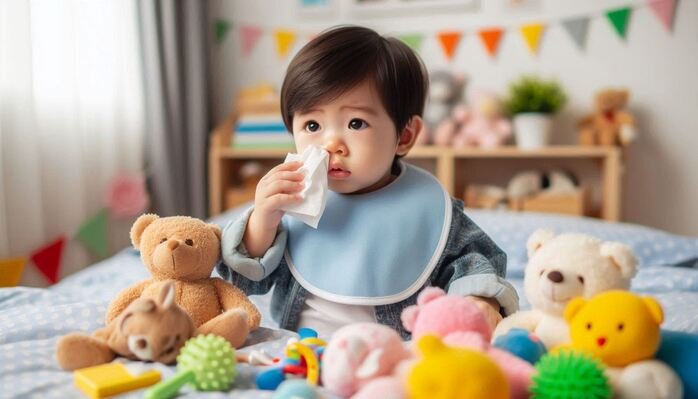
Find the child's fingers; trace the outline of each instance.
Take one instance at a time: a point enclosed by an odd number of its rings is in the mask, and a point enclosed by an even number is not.
[[[302,197],[298,194],[290,194],[280,193],[272,196],[268,198],[269,205],[273,208],[277,209],[281,207],[289,204],[298,203],[302,201]]]
[[[305,176],[304,172],[292,171],[283,171],[275,174],[267,179],[267,184],[271,184],[271,182],[279,180],[299,182],[304,180]]]
[[[289,194],[296,193],[302,190],[304,186],[302,183],[285,180],[278,180],[270,182],[263,188],[262,194],[264,198],[268,198],[276,194],[281,193],[285,193]]]
[[[267,176],[270,176],[279,172],[286,171],[295,171],[299,169],[303,164],[302,161],[292,161],[294,162],[283,163],[272,168],[267,174]]]

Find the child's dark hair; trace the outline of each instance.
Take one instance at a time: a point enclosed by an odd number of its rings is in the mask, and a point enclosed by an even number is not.
[[[356,26],[340,26],[325,31],[303,47],[290,63],[281,90],[281,110],[284,123],[292,133],[293,113],[308,110],[321,103],[332,101],[367,78],[372,81],[381,99],[383,105],[394,124],[399,135],[413,115],[422,115],[428,86],[428,80],[425,67],[417,55],[403,42],[395,38],[386,38],[367,28]]]

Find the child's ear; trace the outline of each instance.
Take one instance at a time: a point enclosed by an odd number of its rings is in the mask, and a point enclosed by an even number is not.
[[[405,127],[402,131],[399,137],[396,155],[404,157],[414,145],[419,134],[423,133],[424,127],[424,123],[421,117],[417,115],[413,115],[410,119]]]

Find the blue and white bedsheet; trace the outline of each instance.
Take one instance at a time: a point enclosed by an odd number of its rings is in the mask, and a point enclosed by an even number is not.
[[[57,366],[54,352],[57,338],[73,331],[91,332],[103,325],[103,317],[110,299],[125,287],[148,276],[136,251],[128,249],[69,278],[48,289],[18,288],[0,289],[0,398],[61,398],[84,397],[72,384],[72,373],[62,371]],[[681,237],[634,225],[605,223],[598,220],[546,215],[498,213],[468,210],[468,214],[507,252],[509,259],[509,278],[520,293],[522,308],[527,306],[522,287],[523,268],[526,262],[525,244],[528,237],[536,228],[547,227],[559,233],[572,231],[588,233],[606,240],[621,241],[633,247],[640,261],[640,270],[633,283],[632,290],[656,296],[664,307],[666,314],[665,328],[698,333],[698,269],[668,266],[698,258],[698,238]],[[269,296],[251,296],[263,314],[262,327],[251,335],[246,350],[262,349],[273,355],[281,355],[284,346],[293,333],[276,329],[269,316]],[[189,391],[186,397],[206,397],[269,398],[273,392],[254,390],[254,377],[256,369],[246,365],[238,365],[239,374],[234,390],[226,393],[200,393]],[[146,365],[159,369],[165,377],[173,375],[175,368],[156,364]],[[215,219],[221,225],[238,213],[234,212]],[[137,391],[120,397],[140,397],[143,391]]]

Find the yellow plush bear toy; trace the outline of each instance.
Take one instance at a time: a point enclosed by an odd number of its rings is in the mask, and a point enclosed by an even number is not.
[[[146,214],[138,217],[131,230],[131,239],[135,248],[141,251],[141,259],[153,277],[137,283],[122,291],[110,305],[106,315],[106,324],[118,317],[131,302],[140,297],[155,298],[160,291],[160,287],[170,281],[174,283],[175,301],[192,319],[196,328],[195,334],[213,334],[221,336],[230,342],[233,347],[238,348],[242,346],[249,332],[259,326],[261,317],[257,309],[240,289],[219,278],[212,278],[211,273],[219,259],[221,230],[217,225],[209,224],[195,218],[180,216],[162,218],[153,214]]]
[[[509,398],[509,385],[503,372],[495,362],[485,355],[474,351],[446,346],[439,337],[427,335],[419,339],[418,346],[423,358],[415,364],[407,378],[408,396],[412,399],[476,399],[480,398],[501,399]]]
[[[617,398],[682,398],[682,385],[676,373],[659,360],[653,359],[660,342],[660,326],[663,321],[663,312],[659,303],[651,297],[639,296],[628,291],[612,290],[596,295],[591,299],[575,298],[565,307],[564,318],[569,324],[571,340],[570,348],[592,354],[608,366],[607,373]]]

